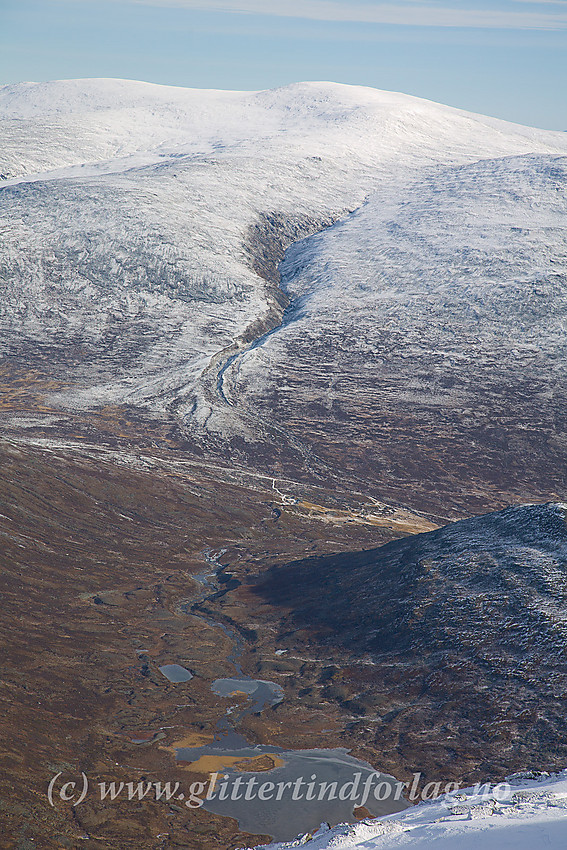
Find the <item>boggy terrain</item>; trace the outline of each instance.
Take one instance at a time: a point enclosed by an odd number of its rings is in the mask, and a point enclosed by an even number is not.
[[[71,848],[238,847],[262,840],[239,832],[235,821],[178,803],[98,799],[98,782],[179,781],[182,789],[203,778],[175,760],[175,748],[207,745],[231,702],[211,692],[214,679],[233,675],[231,631],[241,636],[240,662],[245,673],[272,681],[284,688],[285,700],[260,714],[247,716],[237,731],[250,742],[302,749],[342,746],[358,748],[350,713],[333,698],[321,705],[308,694],[329,661],[313,652],[278,656],[273,626],[255,620],[232,594],[238,580],[231,578],[233,565],[242,577],[264,571],[271,564],[347,548],[366,547],[395,536],[434,527],[425,517],[365,502],[363,497],[305,489],[279,479],[264,479],[233,468],[214,467],[137,451],[126,452],[79,444],[31,446],[13,441],[1,443],[2,639],[1,726],[2,827],[1,848]],[[83,771],[90,781],[89,794],[79,806],[55,796],[53,808],[47,798],[48,783],[59,773],[57,792],[64,781],[81,783]],[[203,597],[201,584],[191,577],[219,569],[219,592],[192,608]],[[173,685],[158,669],[174,662],[193,672],[193,679]],[[358,754],[379,765],[381,755],[366,748]]]
[[[234,635],[243,673],[281,687],[284,699],[256,714],[243,712],[235,730],[250,743],[288,750],[345,747],[355,756],[403,781],[421,771],[421,782],[495,780],[521,767],[560,768],[567,754],[561,722],[564,710],[562,621],[559,612],[565,541],[564,520],[559,508],[522,508],[433,530],[436,522],[405,510],[366,502],[362,496],[324,490],[164,455],[75,444],[34,446],[14,441],[2,443],[2,758],[2,847],[89,848],[250,847],[268,837],[241,833],[235,821],[180,802],[98,798],[98,782],[179,782],[184,790],[207,773],[231,765],[220,757],[199,764],[175,760],[176,749],[207,747],[230,704],[248,705],[244,695],[231,702],[210,690],[215,679],[234,676]],[[82,784],[82,772],[89,778],[89,794],[79,806],[55,796],[53,808],[47,800],[48,783],[57,775],[56,793],[66,780]],[[158,668],[178,663],[194,675],[187,682],[171,683]],[[237,760],[237,771],[269,771],[277,760]],[[203,572],[210,575],[210,592],[203,594]]]

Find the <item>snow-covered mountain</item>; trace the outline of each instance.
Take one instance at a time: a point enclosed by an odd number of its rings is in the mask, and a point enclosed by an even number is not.
[[[3,121],[3,176],[12,178],[64,167],[104,163],[120,157],[144,155],[158,163],[163,154],[182,153],[187,155],[224,152],[231,147],[267,154],[288,150],[296,161],[316,149],[319,154],[352,159],[348,171],[355,172],[358,160],[374,167],[403,158],[421,164],[428,156],[432,161],[525,153],[536,150],[551,153],[566,149],[562,134],[533,129],[447,107],[410,96],[361,87],[329,83],[298,83],[278,89],[251,93],[189,89],[122,80],[94,79],[8,85],[0,88],[0,111]]]
[[[380,532],[396,534],[410,522],[384,527],[396,504],[429,514],[426,526],[515,502],[562,502],[567,481],[567,402],[565,386],[567,134],[526,128],[399,94],[328,83],[303,83],[263,92],[198,91],[117,80],[82,80],[0,86],[0,422],[8,434],[58,437],[63,452],[85,444],[96,495],[80,502],[90,522],[66,525],[48,546],[36,516],[68,514],[87,485],[57,461],[37,494],[35,482],[50,448],[22,472],[22,488],[5,493],[31,493],[28,536],[7,535],[16,547],[41,546],[31,576],[55,575],[43,588],[46,612],[75,542],[93,548],[92,571],[102,588],[125,572],[138,593],[211,548],[206,568],[220,570],[225,533],[236,563],[227,562],[245,601],[241,633],[278,634],[277,658],[302,699],[349,717],[349,746],[379,754],[382,766],[496,778],[521,764],[557,769],[567,763],[564,731],[567,541],[564,504],[529,505],[462,522],[375,550],[337,555],[322,561],[286,565],[283,592],[275,569],[254,596],[250,571],[313,544],[334,552],[335,520],[355,522],[348,496],[364,493],[380,513]],[[548,780],[502,805],[468,798],[449,808],[439,802],[375,823],[321,833],[311,847],[418,846],[485,847],[561,846],[565,776]],[[141,548],[148,563],[161,527],[174,536],[152,574],[136,562]],[[120,533],[100,528],[112,513],[133,525],[117,560]],[[121,474],[147,468],[147,478],[96,475],[110,457]],[[53,508],[47,480],[70,484]],[[295,668],[290,652],[294,639],[309,644]],[[303,489],[333,502],[336,512],[306,500]],[[25,625],[29,606],[16,576],[18,607]],[[162,481],[178,481],[181,494],[170,500]],[[167,524],[154,523],[154,505],[162,502]],[[72,617],[83,617],[74,583]],[[357,500],[356,521],[369,519]],[[94,599],[92,582],[79,599]]]
[[[565,444],[561,392],[565,266],[564,228],[566,135],[526,128],[398,94],[328,83],[306,83],[255,93],[186,90],[114,79],[8,85],[0,89],[1,355],[19,368],[35,370],[57,385],[42,402],[49,411],[86,412],[111,404],[144,410],[167,421],[196,442],[239,453],[256,464],[268,445],[268,459],[317,476],[351,475],[369,488],[391,482],[390,496],[404,502],[408,481],[416,482],[415,506],[449,513],[486,504],[486,493],[556,497]],[[466,499],[455,497],[465,469],[471,482]],[[282,267],[284,294],[279,287],[278,263],[292,244]]]
[[[413,850],[481,850],[564,850],[567,832],[567,771],[557,775],[527,773],[510,777],[509,781],[496,786],[487,785],[464,789],[450,796],[444,796],[435,801],[422,803],[400,814],[374,820],[368,820],[354,826],[341,826],[330,829],[323,827],[313,836],[306,836],[295,842],[268,845],[271,850],[284,850],[299,846],[309,850],[354,850],[359,847],[368,850],[389,850],[393,848],[405,848]]]

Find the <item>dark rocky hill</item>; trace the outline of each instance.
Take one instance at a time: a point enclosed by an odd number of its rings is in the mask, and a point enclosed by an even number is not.
[[[287,609],[278,627],[283,646],[297,647],[312,643],[334,664],[321,691],[322,699],[339,697],[350,710],[373,724],[373,744],[447,771],[453,758],[461,764],[482,765],[494,774],[534,762],[543,767],[561,764],[567,755],[567,738],[564,725],[567,689],[567,530],[565,505],[551,503],[513,507],[485,516],[459,521],[438,530],[395,541],[373,550],[308,559],[271,569],[253,589],[264,602]]]
[[[293,607],[295,620],[309,622],[323,635],[323,639],[358,651],[401,656],[446,651],[472,654],[480,660],[524,664],[529,657],[545,663],[565,658],[567,634],[567,529],[564,505],[548,504],[514,507],[486,516],[459,521],[437,530],[396,541],[369,551],[307,560],[273,570],[261,588],[272,603]]]

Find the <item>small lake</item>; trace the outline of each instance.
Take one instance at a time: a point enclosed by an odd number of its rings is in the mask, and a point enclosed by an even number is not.
[[[368,763],[350,756],[347,749],[286,750],[270,745],[229,749],[222,740],[205,747],[179,749],[176,754],[179,761],[198,763],[202,758],[210,773],[202,778],[208,782],[210,775],[217,774],[212,798],[205,801],[204,808],[212,813],[237,819],[241,830],[254,834],[266,834],[278,841],[292,840],[302,833],[315,831],[323,821],[333,825],[343,822],[355,823],[354,810],[362,804],[373,817],[403,811],[409,805],[401,796],[401,787],[393,777],[378,772]]]
[[[178,664],[169,664],[158,667],[159,671],[172,683],[180,683],[189,681],[193,678],[193,674],[184,667]]]

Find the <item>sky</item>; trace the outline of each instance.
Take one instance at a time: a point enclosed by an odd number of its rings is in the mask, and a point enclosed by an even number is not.
[[[549,129],[567,130],[567,0],[384,0],[210,0],[0,0],[0,85],[22,81],[93,77],[114,77],[190,87],[253,90],[269,88],[303,80],[328,80],[407,93],[472,111]]]

